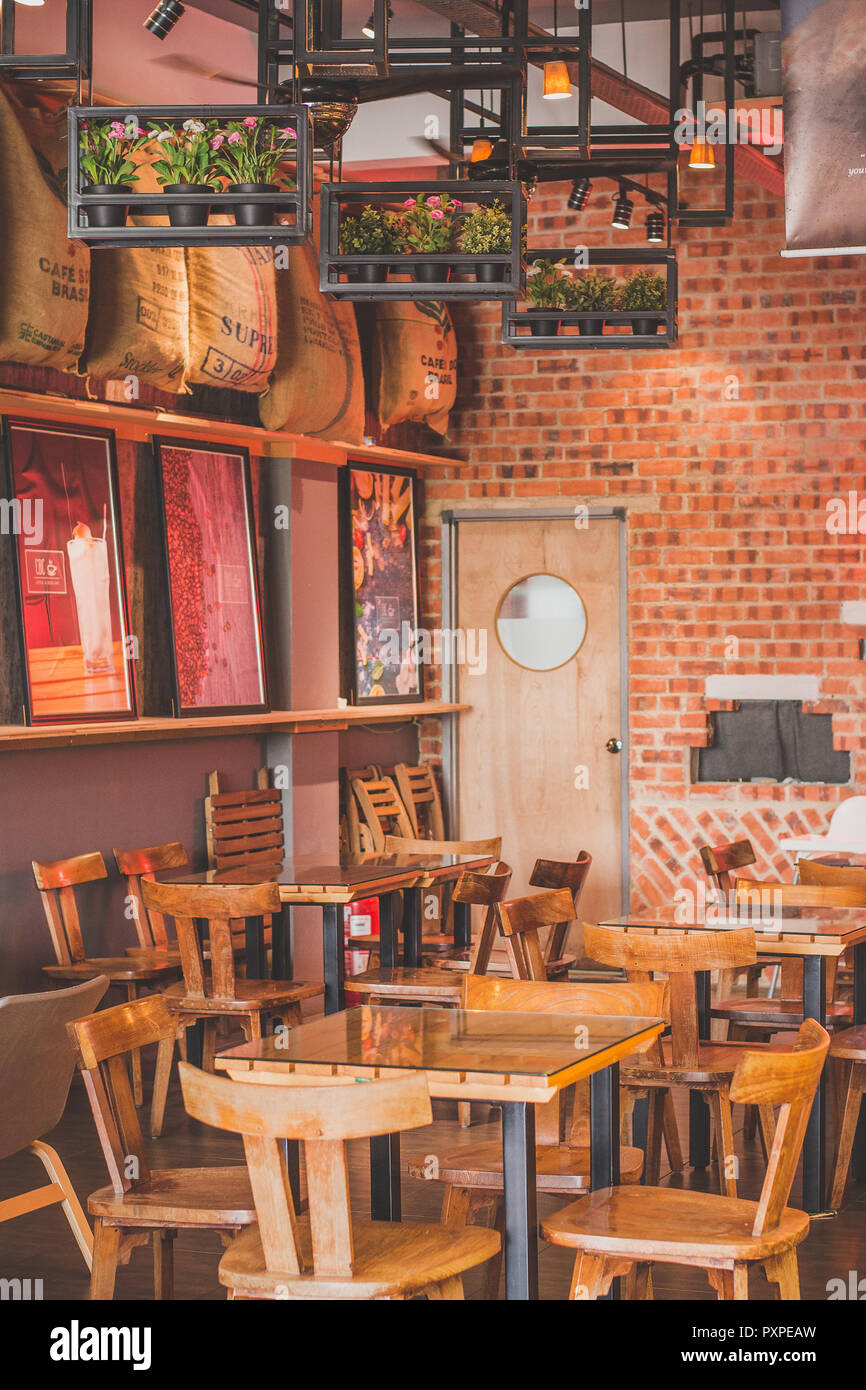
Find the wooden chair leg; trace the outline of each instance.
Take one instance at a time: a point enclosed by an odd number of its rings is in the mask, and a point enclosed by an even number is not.
[[[637,1300],[643,1300],[652,1299],[653,1295],[652,1276],[652,1264],[648,1262],[636,1262],[633,1268],[632,1291],[632,1297]]]
[[[460,1128],[468,1128],[471,1124],[471,1102],[462,1101],[458,1101],[458,1119]]]
[[[772,1106],[768,1105],[757,1106],[760,1124],[760,1136],[764,1159],[767,1162],[772,1149],[775,1136],[775,1112]]]
[[[216,1038],[217,1022],[216,1018],[205,1018],[202,1024],[202,1070],[209,1072],[214,1072],[214,1059],[216,1048]]]
[[[650,1186],[657,1186],[659,1181],[662,1131],[663,1125],[666,1093],[662,1088],[649,1090],[647,1143],[645,1167],[645,1185]]]
[[[710,1285],[716,1292],[717,1300],[728,1300],[733,1299],[733,1270],[719,1268],[707,1268],[705,1271]]]
[[[675,1110],[673,1094],[671,1090],[665,1090],[663,1133],[670,1168],[672,1172],[682,1171],[684,1164]]]
[[[153,1084],[151,1108],[151,1137],[156,1138],[161,1137],[171,1072],[175,1041],[173,1037],[166,1037],[159,1041]]]
[[[498,1195],[493,1206],[492,1223],[493,1228],[499,1232],[501,1241],[500,1250],[487,1261],[486,1284],[486,1295],[487,1301],[498,1301],[504,1257],[505,1231],[505,1215],[504,1196]]]
[[[154,1285],[154,1300],[172,1300],[174,1295],[173,1280],[173,1244],[175,1232],[171,1230],[155,1229],[153,1233]]]
[[[427,1291],[427,1300],[463,1300],[465,1296],[463,1286],[462,1275],[455,1275],[439,1284],[430,1286]]]
[[[800,1301],[798,1258],[796,1249],[792,1248],[763,1263],[768,1281],[778,1284],[778,1299],[785,1301]]]
[[[101,1218],[97,1217],[95,1223],[93,1257],[90,1286],[90,1299],[94,1301],[109,1301],[113,1299],[121,1239],[121,1231],[119,1227],[104,1225]]]
[[[830,1207],[837,1210],[842,1204],[849,1170],[864,1088],[866,1084],[866,1064],[857,1063],[852,1066],[848,1079],[838,1144],[838,1149],[830,1200]]]
[[[601,1290],[604,1261],[604,1256],[580,1251],[576,1256],[569,1296],[569,1300],[596,1300]]]
[[[242,1016],[240,1021],[247,1041],[258,1041],[262,1035],[262,1025],[261,1014],[257,1012],[251,1012],[250,1014]]]
[[[733,1299],[740,1301],[748,1301],[749,1297],[748,1266],[742,1262],[734,1265],[733,1276]]]
[[[730,1100],[726,1090],[716,1090],[708,1093],[715,1134],[717,1163],[719,1174],[719,1189],[722,1194],[736,1199],[737,1193],[736,1170],[737,1164],[734,1152],[733,1130]]]
[[[61,1205],[88,1269],[92,1270],[93,1252],[93,1235],[86,1216],[73,1187],[65,1166],[56,1150],[42,1140],[36,1140],[30,1146],[31,1151],[37,1156],[53,1182],[61,1189],[64,1195]]]
[[[743,1137],[750,1140],[755,1138],[757,1133],[757,1107],[750,1105],[745,1106],[743,1133]]]
[[[448,1183],[445,1189],[442,1212],[440,1220],[443,1226],[454,1228],[465,1227],[469,1222],[469,1217],[471,1210],[471,1189],[461,1188]]]
[[[140,1049],[135,1048],[130,1054],[133,1094],[135,1107],[141,1107],[143,1103],[143,1087]],[[134,1002],[137,997],[137,986],[131,982],[127,987],[127,995],[129,1002]]]

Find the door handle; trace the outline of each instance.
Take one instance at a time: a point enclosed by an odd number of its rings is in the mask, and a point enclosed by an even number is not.
[[[623,747],[622,740],[618,738],[612,737],[607,740],[605,746],[608,752],[612,753],[620,753]]]

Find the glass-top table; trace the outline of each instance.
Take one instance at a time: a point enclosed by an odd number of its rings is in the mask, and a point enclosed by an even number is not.
[[[590,1081],[591,1187],[615,1186],[619,1180],[619,1061],[659,1036],[665,1026],[663,1019],[368,1006],[360,1006],[221,1052],[214,1061],[217,1068],[242,1081],[251,1071],[268,1072],[291,1083],[313,1084],[317,1076],[334,1084],[350,1084],[403,1070],[424,1071],[432,1097],[494,1102],[502,1107],[506,1296],[515,1300],[538,1297],[536,1183],[535,1105],[550,1103],[563,1088],[587,1076]],[[399,1134],[371,1138],[371,1214],[375,1220],[400,1220],[401,1196]]]
[[[415,968],[421,964],[421,886],[457,880],[464,869],[483,871],[496,860],[493,855],[366,854],[333,856],[306,855],[287,857],[245,868],[201,871],[173,870],[155,875],[160,882],[187,884],[253,884],[276,880],[284,909],[305,905],[322,906],[323,964],[326,1014],[345,1008],[344,905],[373,896],[379,899],[380,958],[383,968],[398,965],[397,935],[394,924],[394,893],[403,892],[404,963]],[[281,921],[273,923],[273,971],[276,978],[292,978],[290,918],[284,910]],[[260,977],[265,964],[261,929],[248,929],[247,971],[251,978]],[[455,945],[461,948],[469,945],[469,922],[466,904],[455,904]]]

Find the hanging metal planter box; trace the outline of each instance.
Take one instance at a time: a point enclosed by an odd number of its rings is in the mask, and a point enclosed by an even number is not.
[[[288,105],[216,107],[71,107],[68,114],[68,236],[94,246],[125,247],[292,245],[310,241],[312,226],[312,130],[307,107]],[[287,145],[287,163],[294,164],[294,188],[280,188],[276,183],[236,184],[220,192],[202,183],[178,184],[150,194],[136,191],[135,182],[122,185],[90,185],[81,166],[81,127],[113,121],[125,129],[149,129],[153,123],[165,130],[182,129],[185,122],[216,122],[219,128],[253,118],[269,122],[280,131],[288,129],[295,131],[294,145]],[[135,217],[169,216],[171,225],[135,225]],[[156,135],[152,148],[146,147],[142,164],[159,159]],[[215,225],[211,218],[229,215],[232,223]]]
[[[503,302],[501,342],[519,349],[551,349],[559,351],[664,348],[672,346],[677,341],[677,266],[675,248],[657,249],[639,247],[614,251],[593,248],[588,251],[588,267],[664,267],[667,295],[665,309],[570,310],[552,307],[539,309],[519,305],[515,298]],[[567,267],[574,265],[574,252],[561,248],[554,250],[532,250],[526,254],[529,262],[544,258],[555,262],[564,260]],[[575,268],[575,279],[583,267]]]
[[[522,292],[524,272],[522,254],[526,222],[526,204],[521,185],[514,181],[477,182],[464,180],[434,181],[323,184],[320,266],[320,287],[323,292],[349,300],[485,300],[513,298]],[[437,252],[400,251],[378,254],[348,254],[341,251],[341,226],[347,208],[356,217],[368,206],[398,213],[420,194],[432,199],[445,195],[461,204],[460,220],[471,210],[499,203],[507,216],[510,232],[510,249],[504,252],[468,254],[458,249]]]

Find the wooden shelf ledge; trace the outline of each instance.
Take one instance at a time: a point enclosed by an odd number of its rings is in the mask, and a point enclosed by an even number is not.
[[[127,721],[35,726],[0,725],[0,752],[103,744],[165,741],[274,732],[307,733],[344,730],[354,725],[404,722],[461,713],[471,708],[466,704],[431,701],[417,703],[356,706],[326,710],[278,711],[256,714],[178,719],[166,718],[145,718]]]

